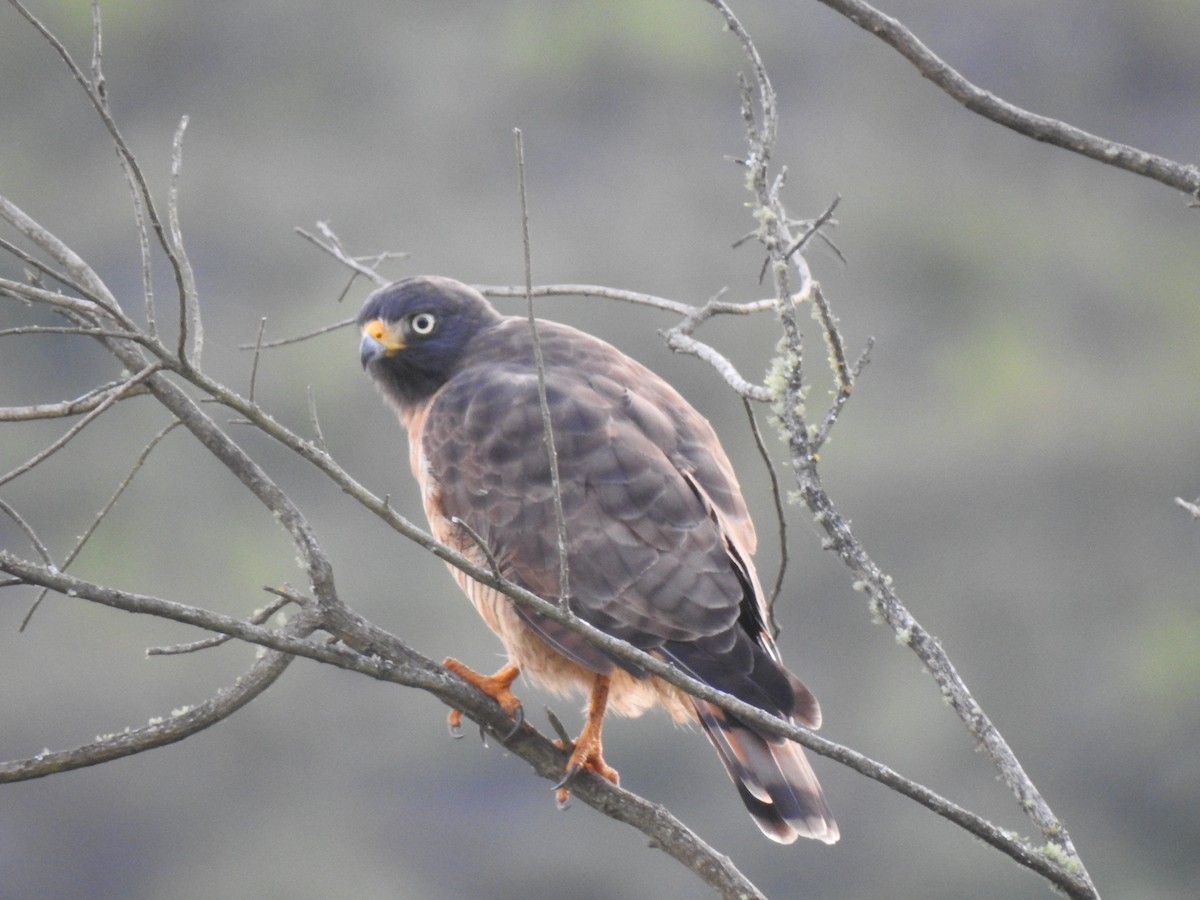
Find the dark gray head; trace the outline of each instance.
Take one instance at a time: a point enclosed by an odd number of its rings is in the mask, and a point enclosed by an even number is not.
[[[378,290],[368,297],[356,320],[361,333],[360,362],[389,397],[403,407],[413,406],[431,397],[458,369],[469,344],[482,331],[497,323],[502,317],[481,294],[463,283],[441,276],[420,276],[399,281]]]

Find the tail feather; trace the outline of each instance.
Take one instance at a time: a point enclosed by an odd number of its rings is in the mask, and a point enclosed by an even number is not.
[[[799,745],[783,739],[763,736],[720,708],[701,700],[693,700],[703,730],[717,751],[752,818],[766,836],[780,843],[789,844],[801,836],[832,844],[838,841],[840,834],[815,775]]]

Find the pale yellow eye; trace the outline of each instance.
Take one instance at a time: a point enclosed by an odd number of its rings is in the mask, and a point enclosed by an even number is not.
[[[411,329],[415,334],[424,336],[430,334],[434,329],[436,325],[436,318],[433,314],[427,313],[418,313],[411,319]]]

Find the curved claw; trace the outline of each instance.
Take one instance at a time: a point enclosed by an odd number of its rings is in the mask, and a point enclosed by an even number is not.
[[[570,807],[570,791],[568,786],[584,766],[568,764],[565,768],[563,776],[553,787],[555,795],[556,808],[560,811],[564,811]]]
[[[585,766],[577,764],[569,765],[564,769],[564,775],[553,787],[556,793],[563,795],[560,801],[560,805],[565,802],[565,798],[568,792],[566,789],[569,784]]]
[[[506,744],[518,732],[525,722],[524,708],[517,704],[513,713],[514,721],[510,729],[498,736],[502,744]],[[447,718],[448,731],[451,737],[456,740],[461,740],[464,736],[462,726],[462,713],[458,710],[451,710]],[[487,746],[487,733],[483,725],[479,725],[480,739],[486,749]]]
[[[518,704],[512,713],[513,719],[512,727],[500,738],[501,742],[505,744],[514,737],[524,724],[525,720],[525,716],[523,706]]]

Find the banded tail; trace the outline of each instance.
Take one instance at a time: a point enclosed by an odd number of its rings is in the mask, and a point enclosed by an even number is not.
[[[782,844],[790,844],[801,836],[832,844],[839,840],[840,834],[816,777],[800,745],[782,738],[762,735],[722,709],[705,701],[693,699],[694,705],[704,732],[717,751],[752,818],[767,837]]]

